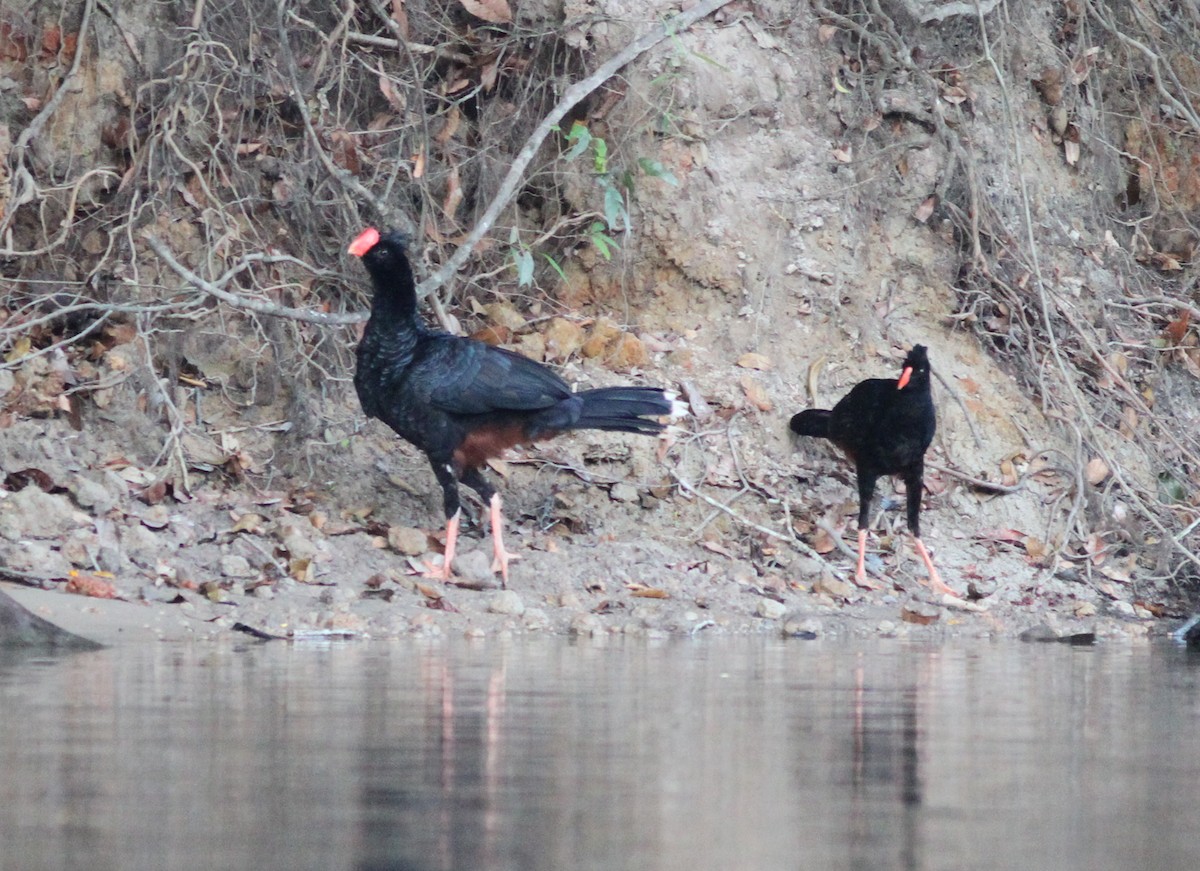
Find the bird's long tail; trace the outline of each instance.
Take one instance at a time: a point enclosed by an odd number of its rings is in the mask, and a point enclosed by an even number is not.
[[[820,409],[809,409],[798,413],[791,418],[790,425],[791,431],[798,435],[828,438],[831,414],[830,410]]]
[[[686,405],[671,392],[649,387],[608,387],[586,390],[574,395],[582,404],[578,418],[571,423],[570,429],[592,429],[638,433],[653,435],[662,432],[667,426],[660,418],[681,418],[686,412]]]

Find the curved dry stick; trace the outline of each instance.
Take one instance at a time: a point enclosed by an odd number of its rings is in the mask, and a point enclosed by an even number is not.
[[[474,247],[489,231],[501,212],[516,194],[523,176],[545,139],[572,108],[626,65],[667,38],[680,32],[728,3],[732,0],[703,0],[697,5],[659,25],[633,42],[600,66],[590,75],[567,88],[561,100],[542,121],[518,153],[491,203],[463,243],[440,268],[417,285],[419,299],[427,296],[448,281],[470,256]]]
[[[149,233],[142,235],[149,246],[167,266],[183,279],[200,290],[234,307],[265,315],[289,318],[293,320],[325,326],[341,326],[358,323],[366,319],[366,313],[330,314],[297,309],[243,297],[225,290],[199,276],[181,264],[163,242]]]

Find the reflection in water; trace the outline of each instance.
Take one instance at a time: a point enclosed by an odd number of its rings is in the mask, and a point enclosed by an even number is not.
[[[0,869],[59,868],[661,869],[1195,868],[1200,861],[1200,719],[1200,673],[1182,650],[1009,645],[925,648],[894,643],[791,643],[753,639],[610,644],[544,640],[332,646],[140,647],[0,665]]]

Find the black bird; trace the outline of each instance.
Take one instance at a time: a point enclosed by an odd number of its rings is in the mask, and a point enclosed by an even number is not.
[[[682,416],[685,407],[672,393],[653,387],[610,387],[575,392],[552,370],[519,354],[425,327],[418,318],[416,294],[404,236],[396,231],[383,235],[369,227],[350,244],[348,252],[362,258],[374,285],[372,310],[358,349],[354,384],[364,413],[379,419],[427,455],[442,490],[447,527],[444,563],[437,577],[449,579],[460,522],[459,481],[474,489],[489,507],[494,553],[493,571],[499,571],[507,584],[509,559],[516,558],[502,546],[502,499],[480,471],[487,461],[515,445],[551,438],[571,429],[592,429],[658,435],[667,428],[660,418]]]
[[[811,409],[800,412],[791,418],[790,429],[798,435],[826,438],[838,446],[855,465],[860,502],[856,581],[863,586],[874,587],[865,573],[865,550],[870,508],[877,479],[883,475],[900,475],[905,482],[907,503],[907,522],[914,539],[916,549],[927,567],[930,587],[938,592],[959,595],[942,581],[920,536],[919,519],[923,486],[924,455],[935,434],[936,419],[930,386],[930,366],[925,346],[917,345],[907,354],[899,379],[868,379],[857,384],[831,410]]]

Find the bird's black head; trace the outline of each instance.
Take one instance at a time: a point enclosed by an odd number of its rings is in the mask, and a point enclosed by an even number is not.
[[[898,380],[897,388],[902,390],[907,387],[922,389],[929,384],[930,367],[926,347],[922,345],[915,345],[907,355],[902,367],[902,372]]]
[[[390,231],[382,235],[372,226],[358,235],[348,248],[349,253],[361,257],[373,281],[376,291],[376,309],[382,303],[391,303],[406,309],[415,310],[416,299],[411,268],[407,253],[409,237],[400,231]]]

